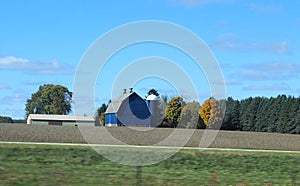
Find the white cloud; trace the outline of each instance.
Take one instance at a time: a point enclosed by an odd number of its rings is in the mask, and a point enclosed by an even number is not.
[[[170,94],[174,94],[178,93],[176,91],[176,89],[161,88],[156,88],[154,87],[158,92],[160,95]],[[143,87],[144,88],[139,88],[138,91],[141,92],[147,92],[153,87],[149,88]]]
[[[300,73],[300,64],[290,63],[291,62],[277,61],[271,61],[273,62],[261,63],[249,65],[248,66],[256,69],[259,70],[266,72],[275,73]]]
[[[225,85],[229,85],[233,86],[238,85],[242,85],[242,83],[238,81],[230,80],[225,80]]]
[[[281,11],[281,9],[277,7],[273,6],[261,5],[255,3],[251,3],[250,5],[249,3],[249,7],[250,9],[259,13],[267,14],[280,13]]]
[[[220,63],[220,66],[223,71],[226,70],[224,71],[231,70],[236,67],[236,65],[232,63]]]
[[[236,34],[232,33],[223,33],[225,34],[221,34],[216,37],[216,41],[210,46],[213,48],[219,49],[232,50],[241,50],[243,49],[243,45],[237,41],[240,39],[240,36]]]
[[[47,83],[40,81],[36,81],[38,82],[21,82],[21,84],[29,86],[36,86],[45,84]]]
[[[265,85],[252,85],[244,87],[243,90],[252,91],[290,91],[291,89],[289,85],[285,83],[279,83],[281,84]]]
[[[237,79],[251,81],[262,81],[275,80],[279,80],[283,79],[287,80],[295,78],[300,78],[299,73],[300,75],[300,65],[298,64],[288,62],[272,61],[273,62],[257,63],[253,63],[242,66],[239,70],[232,74],[232,78]]]
[[[95,97],[95,103],[96,107],[102,105],[103,103],[108,104],[108,102],[112,99],[109,97],[104,98],[100,97]]]
[[[216,37],[215,42],[210,45],[212,48],[217,49],[223,50],[240,51],[264,52],[279,54],[289,54],[292,52],[289,44],[286,40],[274,42],[261,42],[257,41],[249,42],[245,42],[241,41],[241,37],[239,35],[232,33],[226,33],[220,35]]]
[[[30,61],[28,60],[23,58],[19,58],[12,56],[5,56],[7,57],[0,58],[0,64],[1,66],[6,65],[13,65],[11,64],[17,65],[27,63]]]
[[[24,105],[26,101],[26,97],[24,95],[16,94],[14,95],[6,96],[1,99],[0,102],[1,104],[12,105],[16,104],[17,103],[24,103]]]
[[[4,84],[0,84],[0,90],[10,89],[12,88],[8,85]]]
[[[172,3],[173,4],[177,4],[182,5],[188,7],[196,7],[207,4],[216,3],[229,3],[233,1],[234,0],[170,0],[168,1]]]
[[[24,115],[25,113],[23,108],[19,108],[18,106],[18,108],[14,107],[14,105],[11,106],[1,107],[0,110],[1,115],[6,116],[12,117],[14,119],[24,119]]]
[[[288,42],[286,41],[281,41],[279,42],[268,43],[264,46],[265,45],[261,44],[261,49],[267,51],[279,54],[287,54],[291,53],[291,50]]]
[[[239,70],[235,75],[234,73],[234,77],[238,79],[249,80],[255,81],[264,80],[269,80],[274,78],[260,71],[249,69],[242,69],[244,70]]]
[[[21,70],[27,73],[32,74],[48,75],[65,74],[70,74],[74,71],[70,65],[58,63],[58,62],[54,60],[50,62],[48,62],[32,61],[24,58],[20,58],[12,56],[7,56],[3,57],[0,57],[0,71],[1,69],[8,70]]]
[[[225,79],[222,81],[216,82],[212,82],[212,84],[217,85],[225,85],[223,86],[228,85],[229,86],[242,85],[242,83],[238,81]]]
[[[217,36],[216,39],[217,41],[221,41],[234,40],[240,39],[240,36],[237,34],[230,32],[228,33],[224,33]]]
[[[222,28],[220,29],[227,28],[228,28],[230,24],[229,23],[228,21],[224,20],[220,20],[216,22],[215,25],[217,28]]]

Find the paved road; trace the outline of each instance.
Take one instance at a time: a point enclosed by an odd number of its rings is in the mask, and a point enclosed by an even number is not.
[[[146,146],[126,145],[115,145],[95,144],[90,144],[70,143],[54,143],[34,142],[8,142],[0,141],[0,144],[13,144],[32,145],[45,145],[64,146],[78,146],[97,147],[114,147],[121,148],[119,147],[132,148],[142,148],[165,149],[177,149],[196,150],[200,150],[219,151],[235,151],[254,152],[263,152],[282,153],[300,153],[300,151],[294,151],[276,150],[272,150],[252,149],[242,149],[222,148],[210,148],[190,147],[180,147],[160,146]]]

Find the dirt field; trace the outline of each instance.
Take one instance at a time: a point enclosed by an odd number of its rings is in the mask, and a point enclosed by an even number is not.
[[[176,146],[182,141],[186,140],[187,142],[184,146],[198,147],[201,139],[205,131],[202,130],[176,129],[178,130],[163,128],[155,128],[151,130],[144,128],[135,128],[115,127],[111,128],[99,127],[82,127],[62,126],[34,125],[12,124],[0,124],[0,141],[12,141],[35,142],[54,142],[77,143],[87,143],[86,140],[90,143],[109,144],[119,144],[146,145],[150,145],[159,143],[165,139],[170,139],[171,141],[168,146]],[[216,137],[209,147],[222,148],[240,148],[263,149],[286,150],[300,150],[300,135],[279,134],[273,133],[240,132],[240,131],[219,131]],[[110,136],[114,137],[115,141],[108,140]],[[149,131],[141,131],[141,129],[147,130]],[[175,132],[177,136],[173,136]],[[160,145],[164,145],[162,142]]]

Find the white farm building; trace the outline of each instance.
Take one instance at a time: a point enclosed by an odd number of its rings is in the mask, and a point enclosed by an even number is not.
[[[56,115],[38,114],[30,114],[27,119],[27,124],[38,124],[51,125],[70,126],[93,126],[95,125],[95,121],[93,117],[89,116],[84,116],[64,115]]]

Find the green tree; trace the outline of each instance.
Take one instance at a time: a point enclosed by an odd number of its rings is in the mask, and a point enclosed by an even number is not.
[[[248,108],[249,109],[248,111],[248,115],[246,116],[250,117],[248,119],[248,123],[245,123],[247,128],[249,129],[246,131],[256,131],[256,127],[255,122],[257,122],[256,118],[258,114],[258,111],[260,103],[262,99],[261,97],[256,97],[254,98],[253,98]]]
[[[254,98],[250,97],[248,98],[247,98],[243,100],[241,100],[240,105],[240,130],[243,131],[249,131],[250,129],[249,125],[250,121],[249,122],[250,118],[250,105],[252,101],[252,99]]]
[[[66,87],[59,85],[45,84],[41,86],[40,86],[37,92],[31,95],[31,98],[27,100],[25,107],[26,114],[26,118],[27,118],[29,114],[57,114],[64,115],[68,114],[71,110],[72,94]]]
[[[275,105],[278,105],[277,101],[279,100],[276,98],[271,97],[268,101],[268,110],[266,112],[267,117],[266,122],[267,128],[267,132],[276,132],[276,125],[278,117],[279,107]]]
[[[294,134],[300,134],[300,108],[298,111],[288,123],[289,131],[289,133]]]
[[[179,97],[173,98],[168,103],[166,107],[166,117],[167,121],[173,125],[173,127],[177,127],[177,125],[179,122],[181,118],[181,112],[182,108],[184,105],[185,104],[182,98],[183,97],[177,96]]]
[[[110,100],[108,104],[103,103],[97,110],[95,114],[95,117],[96,125],[104,126],[105,124],[105,113],[108,107],[108,105],[111,101]]]
[[[278,99],[281,99],[281,105],[279,109],[277,124],[277,128],[276,132],[283,133],[287,133],[287,124],[289,121],[290,120],[289,115],[290,107],[292,106],[290,102],[291,98],[290,96],[288,97],[284,95],[283,95]]]
[[[5,116],[0,116],[0,123],[13,123],[13,121],[11,117]]]
[[[295,98],[291,96],[279,95],[276,97],[267,98],[263,97],[247,98],[241,101],[240,108],[240,126],[237,128],[240,130],[247,131],[268,132],[289,133],[298,134],[300,131],[299,119],[300,105],[300,98]]]
[[[182,109],[181,114],[181,119],[177,127],[178,128],[183,128],[196,129],[199,125],[199,115],[198,113],[200,106],[199,102],[197,102],[193,101],[195,102],[190,102],[185,105]]]
[[[152,89],[149,90],[146,97],[150,95],[160,96],[159,95],[159,94],[157,90],[152,88]]]
[[[300,97],[298,98],[293,98],[292,102],[290,106],[289,115],[289,119],[290,117],[288,124],[287,122],[288,131],[289,133],[294,134],[300,134]]]
[[[267,130],[267,118],[268,116],[267,111],[269,107],[269,99],[264,97],[262,97],[261,99],[260,97],[259,105],[256,112],[256,116],[254,121],[255,123],[254,127],[256,132],[266,132]]]
[[[231,117],[232,128],[233,126],[232,130],[236,130],[239,129],[240,125],[240,102],[237,100],[235,100],[233,105],[233,109],[231,115],[232,119]]]
[[[161,98],[166,105],[168,102],[168,96],[166,95],[162,95]]]
[[[226,101],[226,109],[223,122],[221,128],[221,130],[236,130],[238,128],[239,124],[239,101],[237,100],[235,100],[230,97],[228,97],[228,99]]]

